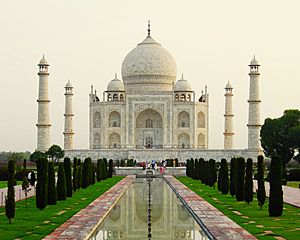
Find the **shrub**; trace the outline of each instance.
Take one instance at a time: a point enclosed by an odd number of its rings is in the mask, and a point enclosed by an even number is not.
[[[31,176],[29,180],[31,186],[35,186],[35,183],[36,179],[34,171],[31,171]]]
[[[264,181],[264,159],[262,155],[261,155],[256,159],[258,159],[257,166],[257,181],[258,189],[256,190],[257,196],[258,204],[260,207],[261,210],[265,202],[266,196]]]
[[[245,189],[244,185],[245,173],[245,159],[241,157],[240,157],[236,159],[235,164],[235,192],[236,200],[239,201],[243,201],[245,197]]]
[[[190,176],[193,180],[194,179],[195,167],[195,163],[193,158],[191,158],[190,167]]]
[[[22,181],[24,177],[27,177],[29,173],[30,171],[31,173],[31,170],[23,169],[21,170],[20,170],[15,173],[15,179],[18,181]]]
[[[59,163],[58,173],[57,186],[57,200],[66,200],[67,195],[67,191],[65,175],[63,163]]]
[[[47,197],[48,189],[48,161],[46,157],[42,157],[36,161],[37,167],[37,175],[36,194],[36,204],[37,208],[41,209],[41,210],[45,208],[47,206],[47,202],[48,196]]]
[[[97,182],[101,181],[101,162],[100,158],[97,162],[97,169],[96,167],[97,171]]]
[[[235,163],[236,159],[234,158],[232,158],[230,162],[230,192],[231,196],[234,196],[236,192],[235,189]]]
[[[215,189],[215,184],[217,181],[217,176],[216,161],[214,159],[210,159],[209,162],[209,184],[212,188],[212,185]]]
[[[200,171],[199,160],[197,159],[195,159],[195,174],[194,178],[197,180],[201,179],[200,178]]]
[[[282,164],[281,160],[279,156],[276,155],[272,157],[269,175],[270,179],[270,183],[269,204],[269,208],[268,208],[270,217],[271,216],[280,216],[282,215],[283,207],[283,202],[282,181]]]
[[[252,173],[253,169],[252,164],[253,166],[253,160],[250,158],[247,159],[246,168],[245,185],[245,200],[248,204],[253,201],[253,184]]]
[[[52,160],[48,165],[48,198],[47,203],[50,205],[55,205],[57,202],[57,192],[55,184],[55,175],[54,164]]]
[[[288,175],[287,178],[288,181],[300,181],[300,170],[299,168],[297,169],[292,169],[290,170]]]
[[[0,181],[7,181],[8,179],[8,171],[7,167],[0,167]]]
[[[15,161],[13,160],[9,160],[8,163],[8,170],[7,174],[8,176],[8,180],[7,187],[8,187],[7,191],[7,195],[5,201],[5,212],[7,217],[9,221],[10,224],[12,219],[15,217],[15,192],[14,188],[15,178]]]
[[[72,180],[71,167],[71,163],[70,158],[64,158],[63,166],[64,166],[65,177],[66,181],[67,197],[72,197]]]
[[[77,187],[75,188],[79,189],[83,186],[81,185],[82,183],[82,166],[80,165],[78,165],[77,174]]]
[[[229,191],[229,183],[228,172],[228,168],[226,159],[221,159],[221,165],[219,171],[218,183],[219,191],[221,191],[222,194],[227,194]]]

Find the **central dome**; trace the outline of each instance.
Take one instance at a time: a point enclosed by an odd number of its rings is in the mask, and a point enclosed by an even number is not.
[[[176,64],[174,59],[168,51],[162,47],[160,43],[156,42],[150,35],[150,30],[148,30],[148,35],[145,40],[138,44],[125,58],[122,64],[122,76],[123,80],[126,85],[137,84],[161,84],[168,85],[171,87],[175,80],[177,71]]]

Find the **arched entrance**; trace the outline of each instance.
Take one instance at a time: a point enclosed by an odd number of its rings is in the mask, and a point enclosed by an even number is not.
[[[138,114],[138,115],[136,119],[135,140],[136,148],[159,149],[163,148],[163,122],[162,117],[160,113],[152,109],[147,109]]]

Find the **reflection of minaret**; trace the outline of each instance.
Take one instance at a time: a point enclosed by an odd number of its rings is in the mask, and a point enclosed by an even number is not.
[[[73,131],[73,117],[74,115],[72,109],[72,104],[73,88],[70,82],[69,80],[65,88],[65,115],[64,113],[65,121],[64,138],[64,149],[67,150],[71,150],[74,148],[73,139],[74,132]]]
[[[43,55],[43,57],[41,60],[38,65],[39,67],[39,73],[38,71],[39,79],[39,88],[38,101],[37,99],[38,105],[38,123],[36,124],[37,128],[37,151],[41,151],[44,152],[48,150],[50,146],[50,128],[51,126],[49,116],[49,103],[50,101],[48,95],[48,75],[49,77],[48,68],[49,65],[46,60]]]
[[[260,102],[261,102],[259,94],[259,77],[260,75],[259,70],[259,66],[260,66],[258,62],[255,58],[255,55],[249,66],[250,68],[250,72],[249,74],[250,78],[249,97],[248,104],[249,102],[248,124],[248,149],[261,149],[260,140],[260,131],[261,127],[260,120]]]
[[[228,83],[225,88],[225,111],[224,118],[225,116],[225,121],[224,138],[224,149],[232,149],[233,147],[233,134],[234,136],[233,127],[233,119],[232,102],[233,93],[232,91],[233,89],[231,85],[228,80]]]

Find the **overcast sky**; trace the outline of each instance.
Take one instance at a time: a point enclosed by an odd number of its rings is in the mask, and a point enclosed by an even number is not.
[[[178,79],[184,73],[185,78],[189,81],[198,97],[206,84],[210,95],[210,116],[209,147],[213,149],[223,148],[224,115],[224,87],[229,79],[234,88],[234,148],[247,148],[247,134],[249,70],[248,64],[255,54],[261,65],[261,123],[267,117],[279,117],[285,109],[300,108],[300,24],[300,1],[253,0],[249,1],[219,1],[131,0],[123,1],[76,0],[20,1],[2,1],[0,11],[0,151],[33,151],[36,147],[37,124],[38,63],[44,53],[49,65],[49,81],[51,132],[51,143],[63,146],[64,106],[64,87],[69,78],[74,86],[74,112],[75,148],[88,149],[88,112],[88,97],[91,83],[95,86],[102,101],[102,93],[116,72],[121,76],[121,64],[127,53],[146,37],[147,19],[151,20],[151,36],[171,53],[176,60]]]

